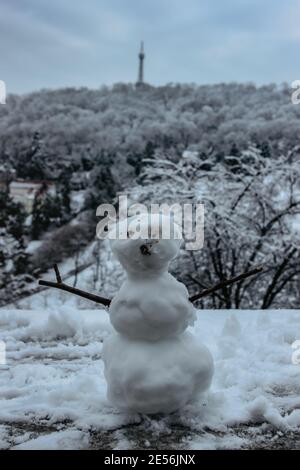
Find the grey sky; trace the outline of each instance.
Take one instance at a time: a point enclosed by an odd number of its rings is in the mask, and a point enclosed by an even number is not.
[[[147,82],[156,85],[171,82],[215,83],[226,81],[253,81],[260,83],[291,81],[300,78],[299,62],[300,40],[300,0],[50,0],[0,0],[0,79],[6,82],[8,92],[26,92],[43,88],[54,88],[66,86],[86,86],[96,88],[103,84],[111,84],[117,82],[135,82],[137,77],[137,56],[140,40],[144,38],[146,55],[145,72]]]

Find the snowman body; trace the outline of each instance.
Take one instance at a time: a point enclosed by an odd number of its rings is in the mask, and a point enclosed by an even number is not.
[[[213,373],[213,360],[207,348],[196,340],[192,334],[185,331],[196,320],[195,309],[189,300],[186,287],[175,279],[168,271],[169,262],[177,255],[181,243],[180,239],[130,239],[124,240],[112,240],[112,250],[127,272],[127,278],[112,301],[109,309],[110,319],[116,331],[104,342],[103,353],[109,400],[119,408],[148,414],[173,412],[199,397],[210,385]],[[170,220],[160,216],[151,220],[151,224],[159,225]],[[149,220],[147,216],[140,216],[141,223],[148,224]]]
[[[188,300],[188,293],[186,287],[175,279],[169,272],[164,272],[152,277],[142,278],[139,276],[131,276],[126,279],[121,288],[112,301],[110,308],[110,320],[116,331],[132,339],[140,339],[148,341],[164,339],[184,332],[189,325],[193,325],[195,318],[195,312],[193,306]]]

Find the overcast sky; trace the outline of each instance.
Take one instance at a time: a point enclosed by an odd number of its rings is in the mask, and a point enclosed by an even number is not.
[[[154,85],[176,82],[214,83],[231,81],[264,83],[300,80],[299,58],[300,50],[300,0],[0,0],[0,80],[6,81],[7,91],[20,93],[45,88],[54,88],[68,86],[84,86],[96,88],[103,84],[111,84],[117,82],[135,82],[137,78],[137,56],[140,40],[144,38],[146,55],[145,80]]]

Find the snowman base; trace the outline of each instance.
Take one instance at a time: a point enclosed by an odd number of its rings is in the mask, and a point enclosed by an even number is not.
[[[120,409],[148,414],[171,413],[196,400],[209,388],[213,374],[213,359],[208,349],[198,341],[188,331],[180,335],[158,341],[133,340],[118,334],[113,334],[105,341],[103,349],[103,356],[105,367],[105,375],[108,385],[108,399]]]

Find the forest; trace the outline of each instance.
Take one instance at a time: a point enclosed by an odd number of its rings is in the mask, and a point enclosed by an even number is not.
[[[287,84],[259,86],[233,83],[212,85],[174,84],[158,87],[146,85],[138,89],[133,85],[120,83],[111,87],[103,86],[97,90],[68,88],[57,90],[43,90],[26,95],[8,95],[6,106],[0,106],[0,165],[8,171],[15,170],[15,179],[51,181],[55,184],[57,194],[35,199],[31,216],[11,198],[8,190],[1,190],[0,303],[4,305],[28,293],[39,277],[55,264],[72,257],[80,267],[80,253],[94,241],[97,222],[96,207],[105,202],[115,203],[120,192],[127,193],[136,202],[203,202],[206,208],[205,245],[202,251],[183,253],[181,264],[172,266],[178,277],[194,292],[262,263],[265,267],[264,273],[252,280],[222,291],[202,302],[200,306],[210,308],[299,308],[299,218],[299,158],[300,148],[299,129],[300,107],[291,103],[291,89]]]

